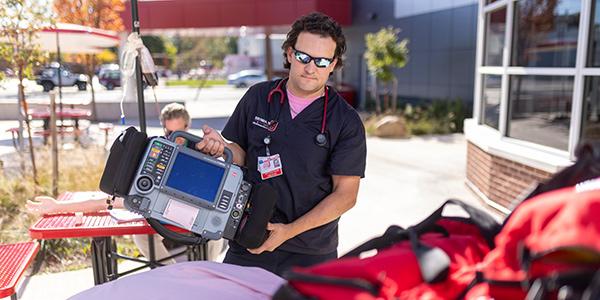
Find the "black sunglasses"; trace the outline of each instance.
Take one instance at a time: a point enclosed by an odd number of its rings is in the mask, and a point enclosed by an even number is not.
[[[303,64],[307,64],[311,62],[312,61],[314,61],[315,65],[320,68],[325,68],[329,66],[333,61],[333,58],[313,57],[292,47],[294,54],[295,59]]]

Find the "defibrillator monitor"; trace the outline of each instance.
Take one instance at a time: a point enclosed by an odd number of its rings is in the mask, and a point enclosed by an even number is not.
[[[119,135],[112,145],[100,183],[100,189],[107,194],[122,197],[126,208],[143,216],[156,232],[167,238],[183,244],[192,245],[203,243],[207,240],[223,238],[234,241],[247,248],[257,248],[268,238],[267,224],[272,217],[278,193],[268,182],[251,183],[244,181],[242,169],[233,163],[233,153],[226,147],[224,161],[202,153],[193,147],[203,139],[187,132],[177,131],[171,134],[168,139],[161,137],[148,138],[146,134],[138,131],[135,127],[129,127]],[[175,232],[164,224],[187,229],[190,233]],[[175,141],[181,138],[186,139],[186,145],[179,145]]]
[[[150,138],[144,155],[141,160],[128,195],[124,201],[126,208],[144,216],[168,224],[172,224],[198,234],[207,239],[218,239],[222,237],[233,239],[246,206],[251,188],[251,184],[243,180],[243,173],[240,167],[231,163],[232,155],[230,151],[227,155],[225,161],[209,156],[161,137]]]
[[[182,151],[179,151],[170,170],[165,187],[169,189],[174,193],[183,193],[191,199],[200,199],[210,205],[214,203],[225,173],[225,168],[216,164],[204,161]]]

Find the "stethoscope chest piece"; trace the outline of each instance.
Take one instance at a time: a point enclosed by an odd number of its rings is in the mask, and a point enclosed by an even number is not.
[[[320,133],[315,136],[315,142],[318,146],[323,147],[327,145],[327,139],[325,134],[324,133]]]

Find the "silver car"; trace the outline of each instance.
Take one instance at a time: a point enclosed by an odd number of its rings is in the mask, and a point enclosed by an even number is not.
[[[263,70],[244,70],[237,73],[232,74],[228,76],[228,84],[232,85],[239,88],[243,88],[251,86],[259,82],[266,81],[267,77]]]

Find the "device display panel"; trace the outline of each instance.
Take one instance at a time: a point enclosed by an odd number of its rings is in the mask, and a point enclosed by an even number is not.
[[[210,203],[214,203],[225,172],[224,168],[207,162],[182,152],[179,152],[174,162],[165,186],[172,189],[200,198]]]

